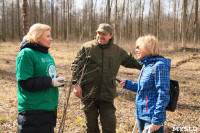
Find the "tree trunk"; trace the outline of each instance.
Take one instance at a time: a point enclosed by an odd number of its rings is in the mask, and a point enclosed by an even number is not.
[[[21,26],[20,25],[21,21],[20,14],[20,0],[17,0],[17,10],[18,8],[17,12],[18,16],[17,14],[18,18],[18,22],[17,20],[18,27],[17,25],[18,29],[18,39],[21,39]]]
[[[173,40],[175,43],[176,39],[176,0],[174,0],[174,8],[173,21]]]
[[[123,4],[121,18],[121,20],[120,24],[121,22],[120,27],[120,39],[122,39],[122,35],[124,34],[122,34],[124,30],[123,31],[124,23],[123,25],[124,18],[124,14],[125,4],[125,0],[123,0]]]
[[[43,2],[44,1],[40,0],[40,18],[39,22],[42,23],[43,23]]]
[[[63,35],[64,42],[65,41],[67,37],[66,26],[66,12],[65,14],[66,9],[65,6],[66,8],[65,4],[65,0],[63,0],[63,25],[64,35],[63,33],[64,37]],[[62,29],[61,28],[61,30],[62,30]]]
[[[151,29],[150,31],[150,20],[151,14],[152,2],[150,2],[149,14],[148,17],[149,15],[148,19],[147,28],[148,33],[150,33]]]
[[[67,0],[67,40],[71,39],[70,38],[69,35],[70,37],[70,0]]]
[[[51,34],[53,38],[54,36],[54,0],[51,0]]]
[[[190,34],[188,34],[189,30],[190,29],[194,29],[190,27],[190,23],[193,12],[192,13],[194,5],[194,1],[193,1],[190,13],[189,18],[187,22],[186,31],[186,36],[188,40],[190,38]],[[187,12],[187,11],[186,10],[186,12]]]
[[[28,5],[27,0],[23,0],[23,34],[26,35],[28,30],[28,9],[27,11]]]
[[[37,16],[36,9],[37,11],[36,6],[36,0],[33,0],[33,22],[36,23],[37,21]]]
[[[115,16],[114,21],[115,19],[114,24],[114,34],[116,43],[118,43],[118,39],[117,30],[118,25],[117,24],[118,19],[117,16],[118,16],[117,9],[118,9],[117,6],[117,1],[119,0],[115,0]]]
[[[14,40],[15,34],[14,36],[15,31],[14,27],[15,29],[14,20],[14,5],[13,0],[12,1],[12,12],[11,17],[12,15],[11,19],[12,27],[11,26],[12,31],[11,29],[12,33],[10,34],[12,35],[11,40]]]
[[[142,8],[142,10],[141,14],[142,12],[141,17],[141,21],[140,24],[141,22],[140,26],[141,30],[140,28],[140,36],[144,35],[143,34],[143,16],[144,12],[145,0],[144,1]]]
[[[194,27],[194,42],[197,43],[198,41],[198,0],[196,0],[195,9],[195,14]]]
[[[139,7],[139,14],[138,27],[138,35],[141,36],[141,14],[142,4],[141,0],[140,0]]]
[[[128,0],[127,4],[126,13],[126,17],[125,30],[125,36],[128,40],[129,34],[128,36],[129,31],[128,33],[129,27],[129,0]]]
[[[157,10],[158,8],[157,13],[157,30],[156,35],[158,40],[159,40],[159,36],[160,28],[160,0],[158,0],[158,5]]]
[[[90,22],[89,27],[90,25],[89,30],[89,37],[91,38],[92,37],[93,27],[93,0],[89,1],[91,2],[90,6],[91,4],[90,8],[89,19],[89,24]]]
[[[56,5],[55,18],[55,33],[54,38],[58,39],[58,26],[59,28],[58,19],[58,9],[59,11],[58,5]]]
[[[1,26],[2,30],[2,37],[0,39],[3,39],[1,40],[6,41],[6,26],[5,13],[5,1],[3,0],[2,5],[2,28]]]
[[[182,15],[183,13],[182,17],[183,15],[182,22],[182,48],[184,49],[186,46],[186,39],[187,41],[186,36],[186,31],[187,17],[186,10],[187,12],[187,0],[183,0],[183,6],[182,10],[183,8]]]
[[[110,0],[107,0],[107,12],[106,19],[107,17],[106,22],[109,23],[110,23],[110,19],[111,9],[110,4]]]

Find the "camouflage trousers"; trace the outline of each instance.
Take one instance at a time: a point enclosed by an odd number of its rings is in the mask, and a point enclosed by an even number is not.
[[[102,133],[116,133],[116,117],[115,113],[116,109],[114,105],[114,101],[100,101],[88,100],[83,102],[83,108],[82,108],[84,111],[86,119],[87,131],[87,133],[100,133],[98,121],[98,117],[100,118],[100,122],[102,127]]]

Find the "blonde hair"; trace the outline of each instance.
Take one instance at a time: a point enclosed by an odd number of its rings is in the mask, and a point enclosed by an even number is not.
[[[136,47],[138,47],[138,46],[142,48],[143,48],[147,55],[147,56],[151,55],[154,56],[159,55],[159,45],[158,41],[154,36],[150,35],[146,35],[146,36],[139,37],[136,42]]]
[[[37,42],[37,39],[42,36],[45,31],[51,30],[51,27],[45,24],[37,23],[35,24],[33,24],[30,28],[28,33],[26,33],[28,34],[24,36],[23,40],[29,40],[31,42]]]

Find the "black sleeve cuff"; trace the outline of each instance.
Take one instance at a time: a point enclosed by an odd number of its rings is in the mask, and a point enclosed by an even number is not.
[[[29,78],[25,80],[22,80],[18,81],[19,84],[22,88],[23,89],[27,91],[31,91],[32,92],[41,90],[48,89],[52,87],[52,80],[50,76],[46,77],[41,77],[33,78]]]

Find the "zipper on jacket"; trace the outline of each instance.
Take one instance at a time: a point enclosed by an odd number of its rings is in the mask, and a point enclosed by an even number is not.
[[[99,92],[99,98],[100,96],[101,89],[102,87],[103,75],[103,67],[104,55],[104,49],[102,47],[102,71],[101,80]]]
[[[147,100],[148,102],[148,97],[146,93],[146,108],[148,113],[148,105]]]
[[[109,56],[109,70],[111,70],[111,58]]]

